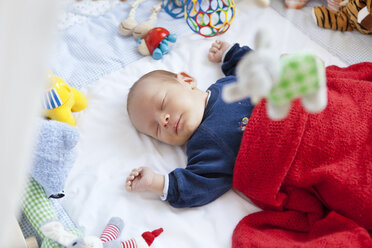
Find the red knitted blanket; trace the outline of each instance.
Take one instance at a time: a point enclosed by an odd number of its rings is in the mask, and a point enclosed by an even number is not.
[[[248,215],[239,222],[234,231],[232,243],[234,248],[261,247],[372,247],[372,73],[372,63],[361,63],[344,68],[333,66],[327,67],[328,107],[320,114],[309,114],[304,111],[299,101],[295,102],[288,117],[282,121],[271,121],[267,116],[264,101],[256,106],[244,134],[234,170],[233,187],[244,194],[264,211]]]

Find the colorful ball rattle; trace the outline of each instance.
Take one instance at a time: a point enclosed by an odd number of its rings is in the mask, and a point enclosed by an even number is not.
[[[235,5],[234,0],[187,0],[185,8],[185,15],[186,21],[189,27],[195,32],[205,37],[212,37],[226,32],[229,28],[234,18],[235,14]]]

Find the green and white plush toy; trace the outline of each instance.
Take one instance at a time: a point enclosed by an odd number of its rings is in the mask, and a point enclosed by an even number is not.
[[[58,221],[59,219],[58,214],[53,205],[51,201],[46,195],[41,185],[36,181],[32,177],[27,185],[24,192],[22,202],[23,211],[32,226],[39,235],[43,240],[40,248],[57,248],[63,246],[49,238],[43,233],[42,228],[43,225],[52,221]],[[63,227],[69,232],[70,236],[78,237],[82,236],[82,232],[78,229],[72,225],[71,226],[67,226]]]
[[[223,90],[222,97],[227,102],[231,102],[238,101],[245,98],[250,97],[253,103],[257,103],[263,98],[267,98],[267,112],[269,117],[274,120],[281,120],[285,118],[290,111],[291,103],[295,99],[300,98],[303,106],[308,112],[315,113],[322,111],[327,106],[327,94],[325,68],[323,62],[315,55],[311,53],[296,53],[278,58],[273,55],[272,46],[272,40],[269,30],[263,29],[256,34],[255,41],[256,50],[248,53],[240,62],[237,67],[236,72],[238,80],[237,83],[226,85]]]

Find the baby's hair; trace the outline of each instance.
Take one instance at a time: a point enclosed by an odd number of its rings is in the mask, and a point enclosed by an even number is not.
[[[165,80],[170,81],[177,80],[177,74],[169,71],[163,70],[155,70],[145,74],[136,81],[132,86],[129,91],[127,99],[127,111],[129,115],[129,107],[132,99],[139,85],[147,81],[150,83],[152,83],[148,80],[145,80],[150,77],[155,78],[162,78]]]

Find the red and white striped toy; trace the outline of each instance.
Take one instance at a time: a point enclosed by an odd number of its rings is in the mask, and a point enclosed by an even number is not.
[[[124,224],[120,218],[114,217],[113,219],[112,217],[102,233],[100,238],[103,243],[103,248],[146,248],[150,247],[156,237],[160,235],[163,231],[162,227],[151,232],[145,232],[138,238],[133,238],[125,241],[121,241],[117,240],[118,237]]]
[[[102,233],[100,239],[103,243],[108,242],[106,241],[116,240],[120,233],[122,228],[123,224],[122,220],[120,218],[116,219],[118,217],[114,217],[113,219],[112,217]]]
[[[128,248],[149,248],[152,244],[155,238],[163,232],[163,228],[157,229],[151,232],[144,232],[140,237],[131,239],[124,241],[117,240],[124,226],[124,223],[120,217],[112,217],[106,226],[99,239],[93,236],[78,237],[65,229],[61,222],[57,221],[51,221],[46,223],[41,226],[41,230],[45,236],[59,243],[68,248]]]

